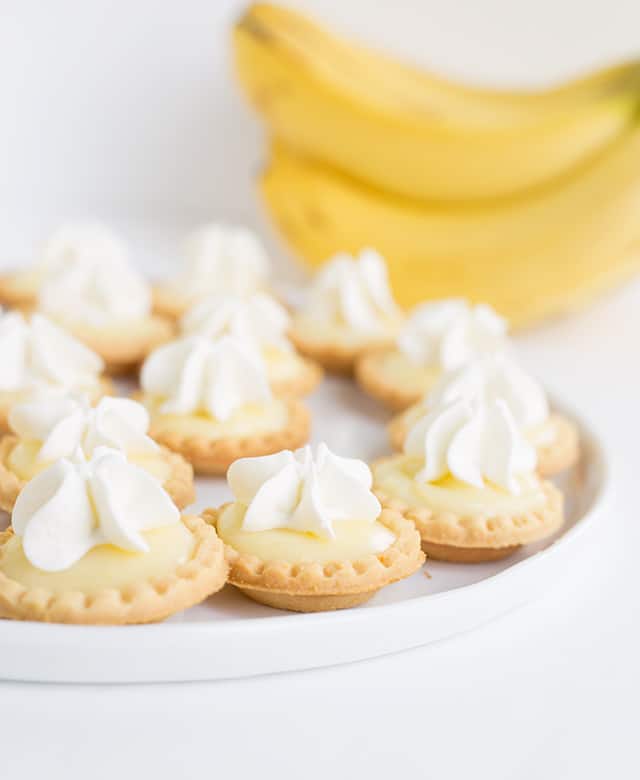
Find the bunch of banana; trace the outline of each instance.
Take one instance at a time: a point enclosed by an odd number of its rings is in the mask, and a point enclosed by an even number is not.
[[[626,63],[545,93],[511,93],[467,88],[451,84],[335,38],[304,17],[277,6],[262,4],[251,6],[236,25],[234,35],[236,68],[249,99],[263,116],[273,136],[271,160],[261,179],[261,190],[268,209],[296,254],[316,265],[340,250],[355,251],[372,245],[387,257],[395,293],[406,306],[426,298],[454,295],[489,301],[517,325],[576,306],[595,292],[630,273],[640,262],[640,63]]]

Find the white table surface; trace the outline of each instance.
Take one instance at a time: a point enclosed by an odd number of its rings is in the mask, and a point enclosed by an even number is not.
[[[13,780],[130,778],[259,777],[403,777],[581,780],[610,777],[620,780],[639,777],[637,700],[640,693],[640,588],[638,582],[640,538],[638,458],[640,379],[640,283],[634,283],[583,314],[518,338],[524,364],[594,420],[615,454],[615,509],[594,538],[593,546],[541,600],[467,635],[386,658],[317,671],[208,684],[102,687],[0,683],[0,777]],[[27,206],[40,228],[67,214],[144,202],[156,217],[173,211],[253,213],[248,173],[259,150],[258,135],[227,83],[210,73],[209,45],[217,40],[223,55],[223,25],[239,3],[233,0],[163,4],[137,0],[108,15],[106,1],[43,3],[14,3],[0,30],[0,87],[23,123],[0,122],[2,165],[0,226],[8,245],[22,251],[33,239],[20,222]],[[513,2],[443,3],[414,0],[375,5],[361,0],[302,3],[399,51],[409,45],[414,56],[448,71],[489,80],[538,83],[632,51],[638,40],[638,2]],[[187,112],[180,110],[160,127],[158,117],[168,99],[185,108],[214,86],[220,111]],[[225,149],[201,161],[216,129],[226,140]],[[74,132],[60,119],[73,111]],[[44,105],[31,124],[24,115]],[[188,42],[177,57],[176,38]],[[116,42],[119,64],[111,66]]]

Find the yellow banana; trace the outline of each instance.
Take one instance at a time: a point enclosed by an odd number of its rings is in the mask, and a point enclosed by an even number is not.
[[[625,131],[636,112],[640,93],[640,62],[618,66],[548,92],[526,94],[466,88],[452,84],[336,38],[302,16],[269,3],[251,6],[234,28],[235,69],[250,100],[266,120],[272,132],[300,152],[335,167],[382,190],[426,201],[463,201],[493,199],[533,189],[591,161]]]
[[[517,326],[541,317],[576,307],[598,291],[631,273],[640,263],[640,123],[633,126],[590,165],[556,186],[519,200],[481,205],[431,205],[386,194],[297,154],[278,141],[273,145],[271,162],[260,178],[261,191],[268,210],[296,255],[312,264],[319,264],[340,250],[355,252],[367,246],[375,247],[387,258],[392,285],[400,302],[410,306],[424,299],[456,295],[491,303]]]

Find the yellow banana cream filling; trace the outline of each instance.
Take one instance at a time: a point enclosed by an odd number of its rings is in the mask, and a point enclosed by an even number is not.
[[[372,333],[354,329],[345,322],[341,321],[331,322],[321,322],[310,317],[300,316],[294,322],[293,328],[298,336],[308,342],[327,343],[350,347],[354,349],[363,348],[373,344],[386,343],[392,340],[399,329],[400,321],[387,317],[383,322],[383,326],[379,332]]]
[[[295,352],[273,346],[269,346],[263,349],[263,355],[266,365],[268,378],[270,382],[280,382],[295,378],[304,367],[303,363]]]
[[[23,481],[29,480],[51,465],[51,462],[38,459],[41,446],[41,442],[24,440],[17,443],[7,456],[6,465]],[[171,467],[160,453],[152,454],[127,453],[128,460],[144,469],[162,482],[169,478],[171,471]]]
[[[437,511],[454,513],[460,515],[518,515],[541,509],[545,504],[547,499],[536,476],[532,474],[519,477],[521,493],[513,494],[495,485],[486,482],[482,489],[465,483],[448,474],[436,482],[415,481],[415,477],[424,465],[420,458],[398,455],[373,466],[374,489],[391,498],[398,499],[413,507],[424,506]]]
[[[142,533],[150,548],[149,552],[129,552],[107,544],[94,547],[72,566],[64,571],[50,572],[39,569],[32,565],[25,556],[20,538],[14,535],[0,550],[0,570],[4,575],[30,589],[41,588],[57,593],[76,591],[91,594],[104,589],[120,589],[155,578],[171,574],[180,565],[188,560],[193,551],[194,537],[181,521],[173,525],[147,531]]]
[[[159,411],[164,399],[151,399],[142,397],[142,401],[147,407],[152,415],[154,433],[158,436],[164,432],[171,433],[179,432],[187,436],[202,436],[210,440],[252,437],[281,430],[288,425],[288,408],[286,402],[276,399],[260,404],[246,404],[235,412],[226,420],[219,420],[206,413],[186,414],[163,413]]]
[[[403,387],[410,394],[421,395],[433,386],[443,373],[438,366],[425,366],[413,362],[401,352],[396,350],[391,350],[382,356],[380,368],[384,374],[392,380],[394,385]]]
[[[372,523],[356,519],[334,522],[335,539],[319,537],[312,534],[289,529],[281,528],[259,531],[247,531],[242,529],[242,522],[247,508],[238,504],[231,504],[223,510],[217,521],[218,534],[228,546],[243,554],[253,555],[264,561],[280,560],[295,563],[313,562],[323,564],[334,561],[358,559],[371,554],[378,554],[392,545],[396,538],[392,532],[378,521]]]

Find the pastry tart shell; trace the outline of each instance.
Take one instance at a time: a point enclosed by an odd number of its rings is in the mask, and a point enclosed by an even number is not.
[[[264,561],[256,556],[240,553],[227,544],[226,552],[230,568],[228,581],[254,600],[275,608],[301,612],[314,612],[347,608],[364,603],[383,587],[411,575],[420,568],[425,559],[414,524],[395,509],[385,508],[378,520],[397,535],[394,543],[381,553],[367,555],[355,560],[340,560],[323,564],[310,562],[292,563],[285,561]],[[215,526],[219,516],[229,504],[213,509],[208,509],[202,514],[205,520]]]
[[[385,357],[391,350],[383,349],[363,355],[357,362],[355,368],[355,376],[358,383],[367,394],[379,401],[392,410],[402,410],[419,401],[422,397],[426,388],[418,392],[413,388],[409,388],[396,381],[384,369],[382,365]]]
[[[366,345],[357,345],[341,343],[320,338],[309,338],[293,326],[288,333],[289,338],[299,352],[317,362],[330,373],[342,375],[349,375],[353,373],[355,364],[361,356],[372,350],[379,350],[387,345],[391,339],[382,341],[372,342]]]
[[[22,275],[18,272],[8,272],[0,275],[0,305],[26,312],[32,309],[37,300],[38,294],[38,285],[34,283],[30,284],[19,281]]]
[[[75,337],[99,355],[104,360],[106,373],[112,375],[121,375],[130,373],[135,371],[151,351],[171,339],[175,332],[174,326],[167,318],[155,315],[151,315],[131,324],[131,328],[94,328],[63,323],[63,327]]]
[[[287,425],[280,429],[246,437],[232,437],[216,439],[191,434],[186,435],[178,430],[174,431],[155,427],[152,413],[149,435],[158,443],[183,456],[193,467],[197,474],[210,475],[224,475],[231,464],[238,458],[271,454],[284,449],[296,449],[306,443],[310,435],[311,421],[310,413],[302,403],[296,400],[287,400]]]
[[[183,457],[165,447],[161,447],[158,455],[170,468],[170,472],[167,478],[163,483],[163,487],[179,509],[183,509],[195,500],[195,492],[193,478],[193,468]],[[9,434],[0,439],[0,509],[10,513],[12,510],[18,495],[25,485],[27,481],[23,479],[11,469],[8,460],[13,449],[19,440],[15,435]]]
[[[302,398],[312,393],[322,380],[324,373],[322,368],[318,362],[298,355],[298,360],[300,369],[295,376],[282,380],[275,381],[270,383],[271,388],[274,395],[281,398]]]
[[[482,562],[500,559],[514,552],[519,546],[537,541],[558,531],[564,525],[563,495],[550,481],[541,481],[540,486],[546,498],[544,507],[517,515],[499,514],[464,515],[450,511],[434,510],[424,505],[412,505],[376,489],[374,481],[374,491],[383,506],[401,513],[414,523],[421,537],[423,548],[430,558],[455,562]],[[371,465],[373,469],[385,459]]]
[[[182,521],[194,537],[194,547],[189,560],[177,566],[174,572],[166,576],[154,578],[120,589],[111,588],[88,594],[77,590],[57,593],[41,588],[28,588],[2,573],[3,547],[14,534],[10,529],[0,534],[0,618],[58,623],[98,625],[118,625],[156,622],[198,603],[222,588],[226,581],[228,569],[224,546],[211,525],[198,516],[183,516]]]

